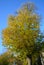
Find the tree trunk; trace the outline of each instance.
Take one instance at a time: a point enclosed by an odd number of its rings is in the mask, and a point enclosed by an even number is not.
[[[32,59],[28,57],[27,58],[28,65],[32,65]]]

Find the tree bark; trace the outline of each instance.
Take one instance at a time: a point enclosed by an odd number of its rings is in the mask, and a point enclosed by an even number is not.
[[[32,65],[32,58],[27,57],[27,59],[28,65]]]

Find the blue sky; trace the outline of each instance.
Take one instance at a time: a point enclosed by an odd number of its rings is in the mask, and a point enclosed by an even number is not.
[[[1,55],[4,51],[5,53],[5,49],[2,45],[1,33],[3,29],[7,26],[7,23],[9,15],[14,15],[16,11],[20,8],[22,4],[27,2],[28,0],[4,0],[0,0],[0,53]],[[37,6],[38,10],[39,13],[42,18],[41,23],[41,30],[43,33],[44,29],[44,0],[29,0],[31,2],[32,2]]]

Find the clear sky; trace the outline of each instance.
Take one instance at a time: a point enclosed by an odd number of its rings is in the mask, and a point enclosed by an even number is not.
[[[15,14],[16,10],[18,10],[21,6],[22,4],[27,2],[28,0],[0,0],[0,54],[4,52],[5,52],[5,48],[2,46],[1,33],[2,31],[7,25],[8,16],[12,14],[12,15]],[[37,6],[39,13],[40,14],[42,18],[41,23],[41,31],[43,31],[44,29],[44,0],[30,0],[28,1],[32,2]]]

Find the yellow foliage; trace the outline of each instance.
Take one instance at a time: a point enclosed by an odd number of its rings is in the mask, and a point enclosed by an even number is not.
[[[39,31],[39,17],[35,12],[34,14],[33,7],[31,11],[30,10],[26,5],[27,8],[26,9],[24,5],[24,8],[20,10],[17,16],[10,16],[8,20],[8,24],[7,28],[4,29],[2,34],[3,42],[5,43],[2,43],[8,47],[9,45],[11,50],[11,46],[12,48],[12,49],[15,53],[15,51],[18,52],[22,53],[25,52],[24,55],[25,53],[28,54],[32,53],[34,48],[35,42],[36,38],[37,39]],[[30,6],[30,8],[31,8],[31,7]]]

